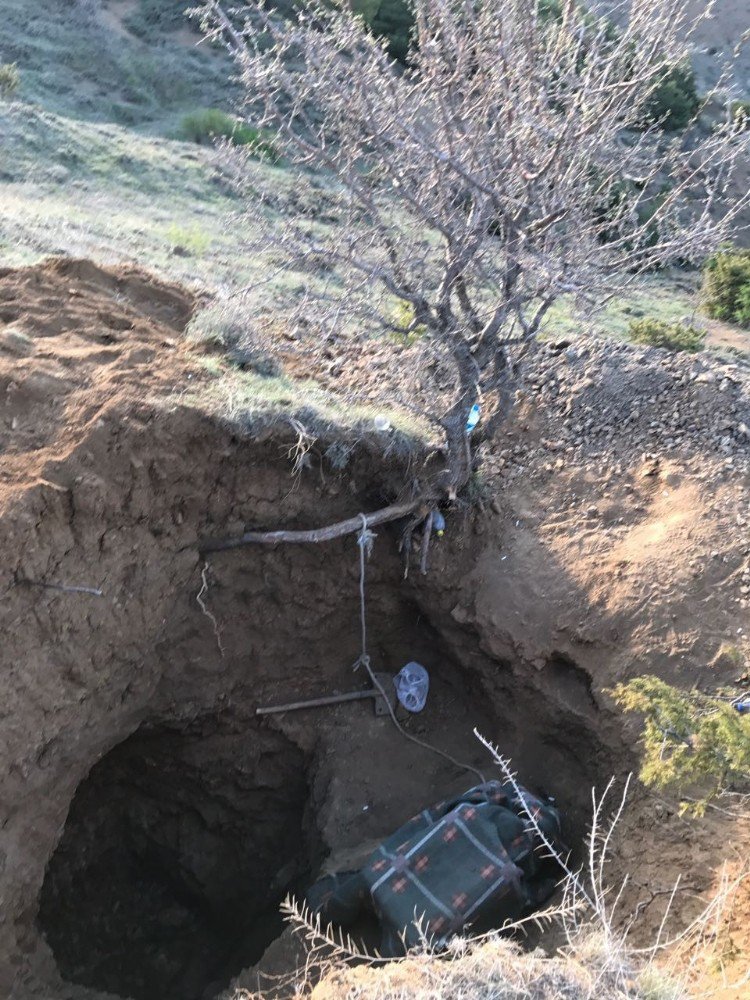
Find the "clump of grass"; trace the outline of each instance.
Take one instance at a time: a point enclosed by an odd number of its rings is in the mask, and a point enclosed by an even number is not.
[[[10,100],[17,92],[20,85],[20,73],[15,63],[2,63],[0,66],[0,99],[5,100]]]
[[[676,352],[681,351],[694,353],[703,349],[707,332],[691,325],[664,321],[648,317],[631,321],[628,332],[630,338],[633,342],[661,348]]]
[[[481,470],[475,470],[470,477],[466,487],[466,494],[469,504],[473,506],[477,506],[482,509],[491,502],[493,495],[493,491],[490,482],[482,475]]]
[[[190,227],[183,227],[173,224],[167,229],[167,239],[173,247],[181,248],[191,254],[198,255],[205,253],[210,247],[212,240],[211,236],[196,226]]]
[[[161,54],[147,51],[131,53],[124,67],[124,78],[123,95],[126,100],[145,107],[165,107],[178,106],[187,101],[191,90],[190,84],[183,67],[177,60],[164,58]]]
[[[427,326],[416,321],[414,305],[406,301],[399,299],[395,303],[390,321],[394,337],[398,342],[410,344],[422,338],[427,332]]]
[[[737,645],[727,642],[722,642],[711,664],[712,668],[727,669],[733,670],[740,674],[744,671],[746,663],[745,656],[742,650]]]
[[[227,114],[220,109],[206,108],[193,111],[183,117],[178,136],[184,140],[201,144],[212,143],[223,138],[236,146],[246,147],[259,158],[274,163],[278,162],[280,158],[279,151],[267,133]]]
[[[249,339],[252,329],[252,314],[244,297],[236,297],[216,300],[196,313],[189,325],[187,331],[188,339],[194,343],[228,349],[237,347]]]

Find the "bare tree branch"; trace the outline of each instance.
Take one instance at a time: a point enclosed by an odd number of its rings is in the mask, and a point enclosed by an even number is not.
[[[645,272],[675,262],[700,263],[728,236],[750,193],[727,204],[724,196],[750,139],[732,119],[696,126],[671,136],[645,117],[648,103],[686,51],[691,35],[712,10],[710,5],[691,23],[682,0],[613,0],[614,21],[569,0],[555,17],[530,0],[460,5],[451,0],[413,0],[415,28],[407,63],[399,65],[348,4],[301,0],[290,19],[267,8],[261,0],[231,10],[212,0],[202,6],[203,28],[226,44],[235,57],[247,97],[247,117],[274,130],[287,161],[299,169],[300,184],[308,184],[314,171],[336,206],[337,223],[327,226],[305,217],[270,217],[259,247],[273,246],[311,276],[289,316],[314,315],[316,332],[399,327],[423,338],[425,370],[415,374],[428,386],[427,365],[451,374],[449,390],[441,385],[442,423],[450,473],[447,491],[453,496],[467,481],[473,465],[465,418],[480,399],[487,428],[496,425],[508,399],[508,386],[553,304],[565,294],[588,306],[604,300]],[[420,404],[435,411],[430,389],[421,389]],[[398,303],[409,313],[404,323],[393,323]]]

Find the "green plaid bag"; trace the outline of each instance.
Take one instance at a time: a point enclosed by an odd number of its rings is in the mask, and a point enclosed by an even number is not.
[[[522,800],[511,786],[492,781],[475,787],[455,799],[444,801],[412,818],[377,848],[359,873],[323,878],[308,894],[308,904],[326,919],[346,925],[368,894],[383,929],[387,952],[396,951],[399,939],[408,948],[418,944],[423,935],[438,944],[471,924],[515,918],[550,894],[555,881],[543,877],[542,860],[546,852],[525,811],[532,812],[541,830],[556,849],[565,851],[560,839],[560,819],[558,809],[521,789]]]

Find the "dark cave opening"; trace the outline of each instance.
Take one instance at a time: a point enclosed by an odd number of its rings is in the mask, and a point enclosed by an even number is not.
[[[213,716],[181,729],[166,725],[143,727],[103,757],[80,785],[72,803],[62,838],[48,865],[40,901],[39,923],[66,981],[140,1000],[205,1000],[216,995],[243,968],[256,962],[283,927],[277,906],[286,893],[302,885],[315,860],[315,823],[310,811],[306,756],[289,740],[273,730],[227,724]]]

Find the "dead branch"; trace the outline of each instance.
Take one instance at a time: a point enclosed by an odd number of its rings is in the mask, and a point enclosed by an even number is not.
[[[237,548],[252,544],[275,545],[283,543],[317,543],[329,541],[358,531],[365,527],[369,528],[397,520],[413,512],[425,502],[422,497],[407,502],[395,504],[366,515],[363,526],[362,514],[322,528],[306,530],[283,530],[263,532],[255,531],[247,532],[235,539],[205,540],[199,544],[199,552],[203,554]]]
[[[84,594],[99,597],[104,597],[102,589],[92,587],[73,585],[66,585],[33,580],[26,578],[20,578],[17,582],[21,584],[55,590],[60,592],[78,594]]]

